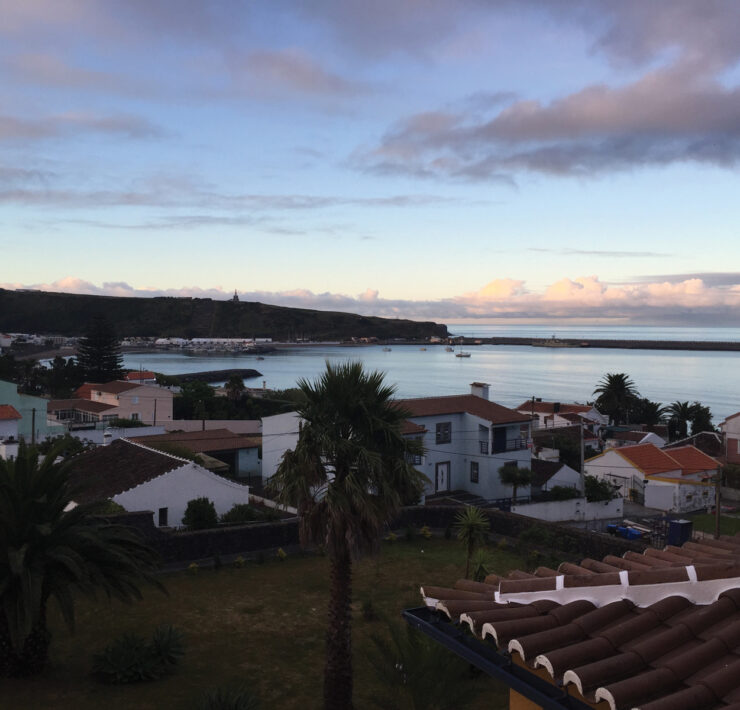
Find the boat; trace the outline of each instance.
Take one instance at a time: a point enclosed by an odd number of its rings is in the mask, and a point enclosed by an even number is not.
[[[426,348],[425,347],[421,347],[420,350],[421,351],[426,351]]]
[[[390,352],[392,349],[389,347],[383,347],[382,351],[383,350],[385,352]]]
[[[454,352],[454,348],[450,346],[448,346],[444,349],[448,352]]]
[[[471,357],[471,353],[466,351],[461,351],[457,353],[456,352],[455,357],[462,358],[469,358]]]
[[[257,356],[256,360],[261,361],[259,360],[263,360],[266,359],[262,356]]]

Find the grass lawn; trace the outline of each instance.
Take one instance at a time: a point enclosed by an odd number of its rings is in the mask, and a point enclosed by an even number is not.
[[[699,514],[690,517],[693,522],[693,529],[710,533],[715,533],[716,520],[714,514]],[[740,518],[721,515],[720,520],[720,533],[727,535],[734,535],[740,531]]]
[[[163,577],[170,596],[146,588],[144,601],[131,605],[82,599],[78,605],[77,632],[69,634],[52,605],[49,622],[52,630],[51,668],[39,678],[0,681],[0,707],[18,710],[100,710],[175,710],[192,708],[203,689],[219,685],[246,685],[257,691],[262,700],[262,708],[317,708],[321,706],[328,571],[328,562],[324,557],[295,555],[283,561],[248,562],[243,569],[200,570],[197,574],[177,573]],[[424,582],[449,586],[464,573],[464,551],[456,540],[421,539],[384,544],[380,555],[360,561],[355,565],[353,618],[356,708],[371,707],[370,698],[376,679],[366,659],[371,635],[384,630],[384,621],[364,621],[360,612],[362,602],[369,599],[380,615],[399,622],[401,609],[420,605],[419,586]],[[161,681],[126,686],[104,686],[90,677],[91,655],[126,631],[148,636],[159,623],[171,623],[186,633],[186,655],[178,673]],[[508,688],[484,676],[474,680],[482,691],[472,708],[493,710],[508,706]],[[501,573],[526,564],[512,552],[490,549],[491,571]]]

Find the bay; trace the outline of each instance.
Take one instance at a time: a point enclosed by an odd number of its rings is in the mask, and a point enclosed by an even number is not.
[[[333,345],[290,346],[265,355],[262,361],[251,355],[193,355],[178,351],[126,353],[123,361],[127,368],[148,369],[168,374],[237,368],[252,368],[262,372],[261,377],[245,381],[248,387],[293,388],[300,378],[313,379],[323,371],[326,361],[361,360],[368,369],[385,371],[389,382],[396,384],[398,397],[417,397],[468,393],[471,381],[482,381],[491,384],[491,399],[511,408],[534,396],[550,401],[585,402],[593,399],[593,391],[604,373],[625,372],[632,378],[642,396],[666,404],[676,401],[698,401],[712,410],[714,424],[740,410],[740,353],[573,348],[556,349],[525,346],[465,346],[473,355],[469,358],[457,358],[442,346],[392,345],[389,352],[379,345],[355,347]],[[582,335],[570,335],[558,327],[557,337],[596,337],[591,330],[584,330]],[[705,339],[732,340],[728,329],[705,329],[722,332],[723,337]],[[620,338],[613,328],[603,337]],[[553,332],[543,329],[537,337],[549,337]]]

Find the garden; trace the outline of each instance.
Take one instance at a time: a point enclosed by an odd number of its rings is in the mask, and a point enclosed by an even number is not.
[[[132,604],[82,599],[77,604],[77,632],[68,632],[53,603],[50,607],[49,625],[52,635],[50,667],[39,677],[0,680],[4,707],[64,710],[121,709],[197,709],[206,688],[246,688],[259,698],[263,708],[321,708],[329,569],[327,558],[319,554],[269,556],[212,567],[196,567],[161,577],[168,594],[146,586],[143,600]],[[466,560],[464,545],[454,540],[408,533],[383,542],[380,554],[366,557],[356,563],[353,582],[353,641],[355,664],[355,707],[384,707],[383,697],[391,691],[399,708],[412,707],[379,662],[375,636],[390,642],[389,625],[406,633],[400,610],[421,605],[419,586],[425,582],[449,584],[464,575]],[[183,634],[184,655],[172,672],[157,680],[125,684],[108,684],[93,674],[93,656],[125,633],[149,639],[161,624],[170,624]],[[474,691],[470,708],[505,707],[509,689],[484,676],[470,676],[468,667],[461,664],[460,695]],[[500,573],[526,564],[516,552],[502,545],[485,548],[488,571]]]

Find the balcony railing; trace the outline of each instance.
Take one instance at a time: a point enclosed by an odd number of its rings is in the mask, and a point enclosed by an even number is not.
[[[482,454],[488,454],[488,442],[486,441],[479,441],[479,453]]]
[[[494,441],[494,447],[492,451],[493,454],[526,449],[528,448],[528,440],[525,438],[506,439],[505,446],[498,445],[497,447]]]

